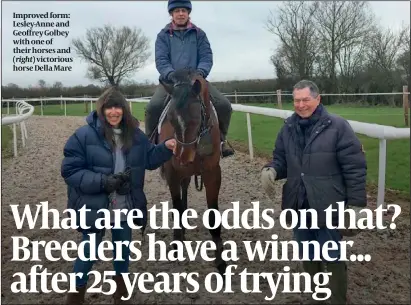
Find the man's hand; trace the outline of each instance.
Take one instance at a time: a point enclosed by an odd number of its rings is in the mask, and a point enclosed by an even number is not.
[[[350,215],[347,213],[345,213],[344,221],[344,225],[345,229],[339,229],[341,235],[350,237],[355,236],[361,232],[361,229],[350,229],[349,227],[351,222],[350,218],[351,219]],[[363,208],[362,207],[350,206],[346,206],[345,209],[350,209],[354,211],[355,213],[355,226],[360,216],[360,212]]]
[[[203,79],[204,77],[204,73],[200,70],[196,70],[196,74],[202,77]]]
[[[274,168],[270,167],[267,167],[262,169],[261,174],[261,181],[263,188],[269,197],[270,199],[274,200],[275,192],[275,179],[277,175],[277,174]]]
[[[270,182],[269,183],[273,184],[275,183],[275,179],[277,174],[274,168],[270,167],[267,167],[263,169],[261,174],[262,176],[262,180],[264,180],[264,183]],[[266,178],[268,179],[265,179]]]
[[[175,72],[173,71],[174,72],[170,72],[167,76],[167,80],[170,82],[174,83],[175,81]]]

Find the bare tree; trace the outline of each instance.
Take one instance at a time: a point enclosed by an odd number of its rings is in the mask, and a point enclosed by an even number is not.
[[[57,81],[53,84],[52,88],[57,89],[62,89],[63,87],[63,85],[61,81]]]
[[[300,78],[308,78],[312,76],[314,63],[318,45],[316,41],[316,32],[313,17],[317,4],[309,3],[302,1],[297,2],[291,1],[287,1],[280,7],[275,15],[271,12],[266,22],[266,26],[267,30],[277,36],[281,43],[281,47],[273,57],[280,56],[285,57],[281,59],[271,58],[273,64],[278,66],[279,62],[285,60],[290,67],[290,71],[295,71]]]
[[[402,74],[402,78],[407,82],[408,82],[409,89],[411,88],[410,61],[410,26],[408,25],[403,25],[403,27],[399,35],[400,37],[400,48],[398,57],[396,63],[398,67]]]
[[[389,29],[379,29],[371,35],[371,42],[372,44],[368,51],[368,56],[370,63],[385,71],[389,71],[395,68],[396,61],[398,56],[402,42],[402,36],[404,35],[403,31],[397,34]]]
[[[287,57],[285,53],[285,45],[280,45],[282,46],[278,47],[276,51],[270,58],[271,63],[273,64],[277,79],[277,86],[281,88],[287,86],[288,80],[290,80],[294,81],[295,75],[294,71],[290,65],[290,61]]]
[[[86,36],[84,40],[77,38],[72,41],[73,46],[80,57],[89,63],[88,72],[88,78],[104,82],[108,82],[112,85],[117,85],[125,78],[130,76],[135,73],[144,66],[150,55],[149,46],[149,39],[142,33],[141,29],[132,28],[124,26],[120,28],[116,28],[110,25],[106,25],[100,28],[94,28],[87,30]]]
[[[389,29],[384,29],[380,27],[374,33],[370,33],[370,46],[367,51],[369,80],[373,86],[379,88],[380,91],[389,92],[398,90],[398,85],[401,81],[401,76],[398,70],[397,65],[404,33],[400,32],[396,33]],[[385,102],[389,101],[390,105],[395,105],[395,96],[391,96],[388,100],[385,96]]]
[[[13,83],[8,83],[6,87],[12,89],[19,89],[19,86],[17,84]]]
[[[357,87],[361,84],[355,82],[356,77],[360,74],[365,70],[367,61],[367,57],[366,53],[370,46],[370,40],[365,37],[359,45],[353,44],[341,48],[340,52],[336,54],[337,66],[340,72],[340,88],[343,92],[347,92],[353,89],[356,90],[352,86]]]
[[[316,1],[318,9],[315,12],[316,26],[321,40],[320,44],[322,52],[326,52],[328,56],[322,56],[322,60],[327,60],[327,66],[329,67],[328,76],[330,79],[330,91],[337,92],[337,65],[338,57],[343,50],[347,50],[356,46],[360,46],[363,40],[373,28],[374,20],[373,16],[370,12],[369,5],[366,1],[357,2],[351,1],[334,1],[330,2]]]
[[[42,89],[46,88],[47,86],[46,81],[42,79],[41,78],[38,82],[38,86]]]

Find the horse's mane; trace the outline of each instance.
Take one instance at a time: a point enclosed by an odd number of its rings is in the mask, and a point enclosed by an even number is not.
[[[191,68],[184,68],[175,71],[173,79],[174,86],[177,86],[178,90],[175,90],[175,96],[177,100],[176,108],[182,108],[187,100],[187,98],[190,93],[191,87],[194,81],[196,80],[200,81],[201,85],[201,96],[204,102],[208,104],[208,91],[207,84],[202,77],[197,75],[196,70]]]
[[[186,84],[190,84],[194,76],[196,71],[194,69],[190,68],[181,68],[183,69],[179,69],[174,72],[174,78],[173,76],[174,84],[177,85]]]

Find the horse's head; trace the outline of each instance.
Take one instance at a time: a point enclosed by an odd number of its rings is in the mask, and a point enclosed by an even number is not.
[[[170,106],[167,117],[174,129],[175,137],[177,142],[176,155],[182,165],[185,165],[193,162],[196,154],[196,149],[202,122],[203,111],[202,110],[202,99],[204,96],[205,82],[203,78],[196,75],[192,70],[186,69],[176,70],[172,83],[161,81],[160,82],[171,97]]]

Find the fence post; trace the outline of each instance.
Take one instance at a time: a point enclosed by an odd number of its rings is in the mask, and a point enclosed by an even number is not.
[[[63,98],[61,94],[61,100],[64,104],[64,116],[67,116],[67,108],[66,101],[65,98],[63,102]]]
[[[234,96],[236,105],[238,103],[237,96],[237,90],[234,90]]]
[[[43,102],[42,97],[40,97],[41,109],[41,116],[43,116]]]
[[[21,122],[20,123],[20,129],[22,141],[22,146],[24,147],[26,146],[25,139],[25,129],[24,131],[25,122],[23,121]]]
[[[246,114],[247,122],[248,138],[249,150],[250,158],[252,161],[254,156],[253,151],[252,132],[251,128],[251,124],[250,113],[247,112]]]
[[[13,142],[14,150],[14,157],[17,157],[17,130],[16,123],[13,123],[13,140],[14,144]]]
[[[277,93],[277,101],[279,109],[282,109],[281,93],[281,89],[278,89],[276,93]]]
[[[84,100],[85,112],[86,113],[88,113],[88,104],[86,100]],[[84,93],[83,97],[86,98],[86,96]]]
[[[377,203],[377,207],[381,207],[385,208],[384,202],[385,198],[385,186],[386,164],[386,139],[380,139],[379,142],[379,155],[378,184]]]
[[[408,94],[408,86],[403,86],[403,100],[404,118],[405,124],[408,128],[409,124],[409,116],[408,114],[409,110]]]

